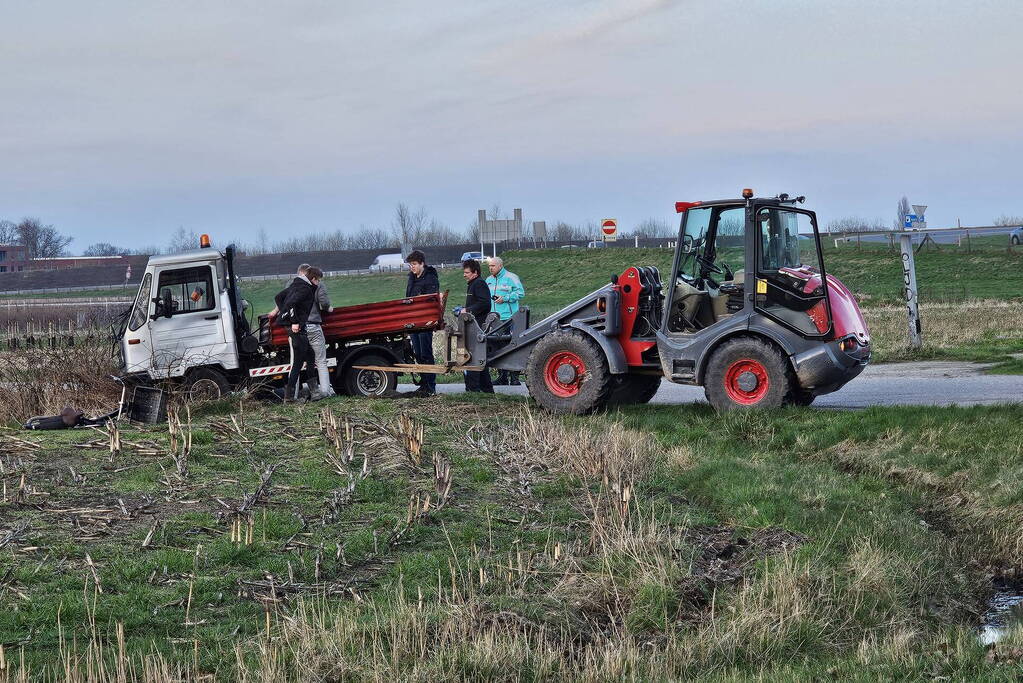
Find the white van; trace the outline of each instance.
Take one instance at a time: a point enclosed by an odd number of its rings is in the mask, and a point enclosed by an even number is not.
[[[406,267],[402,254],[382,254],[377,256],[369,267],[370,272],[390,271],[401,270]]]

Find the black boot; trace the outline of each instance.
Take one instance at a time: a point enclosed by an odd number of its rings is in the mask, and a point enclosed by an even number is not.
[[[499,370],[497,379],[493,382],[493,386],[505,386],[509,385],[508,371],[503,370]]]

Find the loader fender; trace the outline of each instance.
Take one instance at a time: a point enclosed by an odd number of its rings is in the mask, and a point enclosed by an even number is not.
[[[615,338],[607,336],[587,323],[574,319],[568,326],[582,331],[594,339],[604,352],[608,362],[610,374],[623,374],[628,372],[628,366],[624,352],[619,341]]]

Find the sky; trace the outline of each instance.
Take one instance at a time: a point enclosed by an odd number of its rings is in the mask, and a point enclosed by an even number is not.
[[[891,222],[900,196],[926,206],[929,225],[985,225],[1001,214],[1023,215],[1023,77],[1023,4],[1017,0],[842,1],[506,0],[216,2],[54,1],[0,4],[0,218],[37,217],[74,237],[73,252],[100,240],[128,247],[165,244],[177,228],[213,234],[215,242],[252,241],[261,228],[274,240],[306,233],[389,226],[397,202],[405,202],[455,229],[467,228],[481,207],[522,208],[526,219],[580,223],[614,216],[623,230],[649,217],[675,223],[674,201],[735,197],[747,186],[759,195],[804,194],[822,223],[851,215]]]

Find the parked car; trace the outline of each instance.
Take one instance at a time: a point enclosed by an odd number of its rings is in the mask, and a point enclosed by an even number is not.
[[[475,260],[484,265],[488,264],[490,260],[490,257],[478,251],[472,251],[468,252],[464,252],[460,258],[460,261]]]
[[[563,249],[572,248],[578,248],[578,245],[571,244],[567,244],[565,245],[561,245],[560,249],[561,248]]]
[[[602,241],[591,241],[587,244],[587,248],[602,248],[606,247],[606,243]]]
[[[405,264],[402,254],[382,254],[377,256],[369,267],[369,272],[378,272],[386,270],[395,270],[404,268]]]
[[[1023,227],[1018,227],[1010,233],[1010,243],[1015,246],[1023,244]]]

